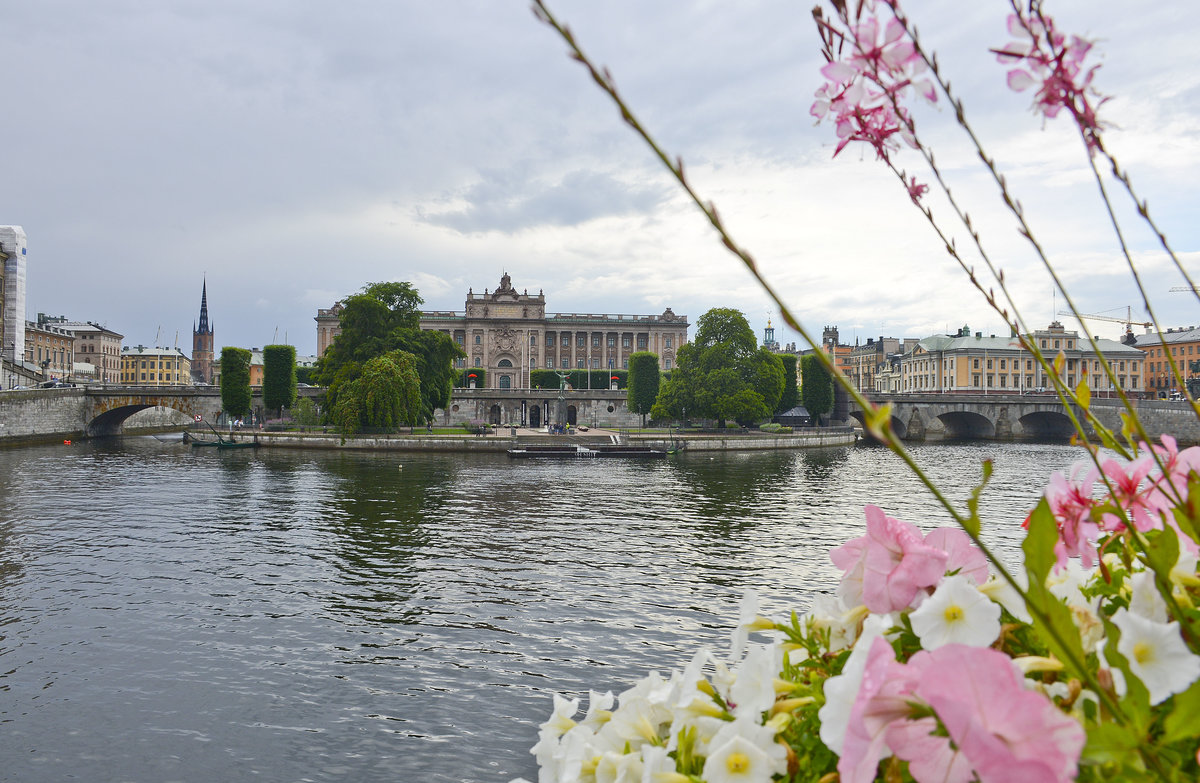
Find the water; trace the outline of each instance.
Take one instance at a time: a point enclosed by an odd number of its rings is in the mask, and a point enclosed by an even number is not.
[[[742,591],[755,586],[772,613],[808,606],[813,595],[835,587],[827,549],[862,531],[865,502],[928,528],[946,521],[899,460],[879,447],[761,454],[683,455],[662,461],[530,461],[470,455],[351,455],[275,450],[216,452],[148,438],[0,451],[0,781],[506,781],[517,775],[537,779],[530,748],[550,707],[550,694],[622,689],[649,670],[682,666],[701,643],[724,648]],[[1068,446],[978,444],[917,447],[916,457],[960,506],[979,477],[981,459],[994,455],[997,469],[983,503],[985,524],[1000,551],[1012,554],[1021,521],[1050,474],[1081,456]]]

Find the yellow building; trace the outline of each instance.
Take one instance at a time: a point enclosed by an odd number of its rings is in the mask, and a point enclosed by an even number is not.
[[[905,354],[900,364],[900,393],[934,393],[1013,394],[1047,392],[1054,389],[1049,377],[1017,337],[985,336],[977,331],[973,336],[966,326],[955,335],[936,335],[919,340],[913,349]],[[1097,396],[1113,395],[1118,387],[1127,393],[1141,393],[1143,388],[1145,355],[1137,347],[1112,340],[1097,339],[1096,343],[1103,355],[1103,361],[1086,339],[1056,323],[1027,335],[1049,362],[1061,352],[1064,357],[1062,379],[1072,389],[1082,381]],[[1111,384],[1102,362],[1107,361],[1115,377],[1116,387]]]
[[[72,374],[75,357],[74,347],[76,338],[74,332],[47,321],[40,313],[38,322],[25,321],[25,361],[40,367],[45,380],[68,380]]]
[[[140,345],[123,349],[120,356],[120,384],[127,385],[158,386],[192,385],[190,359],[177,348],[151,348]]]

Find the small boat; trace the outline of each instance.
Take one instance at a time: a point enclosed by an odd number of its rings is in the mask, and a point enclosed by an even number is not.
[[[585,457],[618,457],[663,458],[667,452],[646,446],[634,446],[614,444],[602,444],[589,446],[581,445],[545,445],[532,444],[506,450],[510,458],[562,458]]]
[[[221,440],[214,444],[219,450],[230,449],[256,448],[259,444],[255,441],[245,441]]]

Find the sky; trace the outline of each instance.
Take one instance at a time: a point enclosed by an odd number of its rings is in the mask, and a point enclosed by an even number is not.
[[[5,39],[0,224],[22,225],[28,237],[27,318],[40,312],[101,323],[125,335],[125,345],[178,345],[188,353],[205,280],[217,347],[293,343],[301,356],[316,352],[315,312],[372,282],[401,279],[415,284],[429,309],[461,310],[468,290],[494,289],[505,271],[516,288],[546,292],[548,312],[658,314],[668,307],[692,321],[714,306],[741,309],[759,336],[770,317],[781,343],[799,341],[767,297],[549,28],[536,21],[525,0],[352,0],[334,5],[294,0],[38,0],[0,0]],[[849,147],[834,159],[835,132],[809,115],[822,63],[809,4],[768,0],[670,2],[553,0],[548,4],[598,63],[608,66],[630,106],[672,156],[682,156],[690,178],[808,331],[836,325],[844,344],[879,336],[920,337],[959,329],[997,333],[1005,329],[888,170],[869,151]],[[1007,89],[1004,68],[987,49],[1006,43],[1006,2],[911,0],[905,7],[965,105],[967,119],[1006,179],[1081,313],[1149,320],[1076,133],[1064,117],[1047,122],[1030,112],[1031,95]],[[1045,6],[1062,30],[1094,39],[1106,140],[1192,278],[1200,278],[1200,20],[1178,2],[1051,0]],[[1056,318],[1066,304],[1017,228],[944,101],[915,109],[918,127],[1033,329]],[[1150,303],[1164,327],[1200,325],[1197,295],[1169,290],[1184,283],[1125,193],[1106,183]],[[967,236],[935,192],[927,201],[962,249]],[[896,161],[923,182],[930,179],[915,151],[905,150]],[[1124,325],[1093,320],[1089,332],[1116,339]]]

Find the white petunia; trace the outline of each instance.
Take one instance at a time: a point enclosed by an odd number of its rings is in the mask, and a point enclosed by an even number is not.
[[[1167,607],[1155,584],[1155,574],[1151,571],[1142,571],[1131,575],[1130,582],[1131,592],[1129,604],[1129,612],[1160,623],[1167,622]]]
[[[1081,589],[1089,580],[1094,572],[1090,569],[1084,569],[1075,558],[1071,558],[1068,562],[1065,569],[1051,571],[1046,580],[1046,586],[1053,595],[1063,601],[1069,606],[1086,606],[1088,602],[1083,595]]]
[[[1000,634],[1000,606],[990,600],[966,576],[954,575],[943,579],[933,594],[910,614],[910,622],[924,649],[932,650],[947,644],[957,643],[975,647],[988,647]]]
[[[1119,652],[1127,658],[1131,671],[1149,691],[1151,704],[1158,704],[1172,695],[1186,690],[1200,675],[1200,658],[1189,651],[1180,634],[1178,622],[1162,623],[1146,618],[1122,608],[1113,615],[1112,622],[1121,630],[1121,637],[1117,647]]]
[[[675,760],[669,756],[669,752],[667,748],[659,746],[644,746],[642,749],[643,775],[641,783],[688,783],[691,779],[677,771]]]
[[[735,673],[736,678],[730,690],[734,715],[760,719],[761,713],[771,708],[776,699],[775,682],[782,668],[781,651],[778,645],[762,645],[756,644],[751,646]]]
[[[595,731],[611,718],[611,712],[615,699],[611,691],[601,694],[595,691],[589,691],[588,709],[585,718],[579,723]]]
[[[752,590],[746,590],[739,605],[739,619],[738,624],[731,633],[731,653],[730,660],[735,661],[740,659],[745,649],[749,634],[753,632],[771,630],[775,628],[775,621],[759,614],[759,599],[757,593]]]
[[[822,742],[835,753],[841,754],[846,731],[849,723],[851,710],[860,689],[868,657],[868,651],[874,639],[880,636],[889,627],[888,620],[877,615],[870,615],[865,621],[857,642],[844,664],[841,673],[826,680],[823,688],[826,701],[818,713],[820,724],[819,735]]]
[[[1026,623],[1032,623],[1032,618],[1020,593],[1005,579],[993,576],[983,585],[979,587],[980,591],[992,600],[999,604],[1017,620]],[[1013,571],[1014,577],[1023,589],[1027,589],[1027,577],[1024,571]]]
[[[714,737],[711,743],[712,749],[705,762],[702,772],[702,779],[707,783],[770,783],[774,775],[787,773],[787,749],[775,741],[774,729],[760,725],[753,719],[743,717],[725,725]]]
[[[640,753],[617,753],[609,751],[603,754],[597,764],[594,775],[597,783],[641,783],[643,776],[643,765]]]
[[[843,601],[837,597],[823,595],[815,597],[811,614],[812,622],[815,628],[829,630],[829,652],[836,652],[850,647],[855,641],[859,624],[867,614],[865,607],[860,606],[855,609],[848,609]]]

